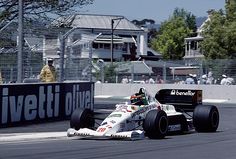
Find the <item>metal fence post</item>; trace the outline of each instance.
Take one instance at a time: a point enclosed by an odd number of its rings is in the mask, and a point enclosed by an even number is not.
[[[63,82],[64,80],[64,61],[65,47],[65,38],[61,35],[59,39],[60,39],[60,67],[59,71],[60,69],[59,82]]]
[[[19,14],[18,23],[18,50],[17,65],[17,82],[20,83],[22,82],[22,72],[23,68],[22,63],[23,45],[23,1],[25,0],[19,0],[19,6],[18,4],[19,9],[19,13],[17,14]]]
[[[134,64],[135,63],[131,62],[131,83],[134,83]]]
[[[90,41],[89,44],[89,80],[91,83],[92,79],[92,41]]]
[[[163,69],[163,78],[165,84],[166,82],[166,62],[164,62]]]

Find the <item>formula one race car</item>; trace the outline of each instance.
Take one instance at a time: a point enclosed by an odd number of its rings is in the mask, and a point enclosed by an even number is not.
[[[100,138],[108,138],[131,139],[131,140],[142,139],[146,136],[151,139],[160,139],[173,132],[178,133],[183,133],[188,131],[194,129],[198,132],[214,132],[217,130],[219,122],[219,113],[217,107],[212,105],[202,105],[202,90],[184,90],[168,89],[160,90],[153,98],[144,88],[140,88],[139,92],[130,97],[130,101],[122,104],[117,104],[115,110],[105,118],[97,128],[94,127],[96,118],[96,113],[89,109],[77,108],[72,114],[70,124],[71,128],[67,129],[67,136],[70,137],[74,136]]]

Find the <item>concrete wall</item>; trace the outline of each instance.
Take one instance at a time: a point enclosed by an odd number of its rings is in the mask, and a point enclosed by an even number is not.
[[[203,99],[213,99],[226,100],[229,102],[236,103],[236,85],[223,86],[221,85],[197,85],[177,84],[119,84],[107,83],[103,83],[101,84],[95,84],[95,96],[101,95],[122,96],[129,96],[133,94],[138,91],[140,87],[145,87],[147,90],[151,95],[155,95],[155,93],[161,89],[196,89],[203,90]]]

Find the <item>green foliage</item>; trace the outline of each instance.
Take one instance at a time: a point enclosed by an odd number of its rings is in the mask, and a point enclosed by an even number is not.
[[[112,64],[108,64],[104,65],[104,79],[109,83],[115,83],[116,81],[116,69],[118,66],[118,64],[114,63]],[[102,76],[101,73],[103,71],[99,70],[95,70],[97,71],[93,74],[95,76],[96,80],[100,80],[100,81],[102,80],[101,77]]]
[[[104,77],[107,81],[109,83],[115,83],[116,79],[116,71],[115,70],[117,66],[117,64],[113,63],[114,64],[106,65],[105,64],[104,71]]]
[[[142,26],[148,24],[146,23],[155,24],[155,21],[151,19],[144,19],[142,20],[138,21],[140,20],[132,20],[131,22],[135,24],[135,25]]]
[[[202,34],[204,38],[204,40],[201,44],[201,48],[203,49],[204,55],[207,59],[234,59],[236,56],[236,23],[235,19],[236,15],[236,7],[235,0],[229,0],[226,4],[226,11],[225,15],[222,10],[213,12],[211,16],[210,17],[210,21],[208,21],[204,27],[204,30]]]
[[[152,42],[152,48],[161,52],[163,56],[164,59],[173,59],[171,60],[181,59],[184,55],[184,38],[188,36],[189,35],[191,31],[190,30],[187,26],[184,19],[181,17],[174,17],[167,21],[166,21],[163,23],[162,24],[159,32],[155,39]]]
[[[47,20],[49,19],[49,15],[65,15],[70,14],[73,12],[75,12],[74,8],[76,7],[80,8],[84,5],[92,4],[94,0],[62,0],[39,0],[35,1],[29,0],[24,0],[24,17],[27,19],[42,19]],[[1,0],[0,3],[0,21],[5,20],[12,20],[17,18],[18,14],[18,0]]]
[[[180,17],[182,17],[184,19],[186,24],[188,28],[194,32],[198,31],[197,30],[196,21],[196,15],[195,17],[192,13],[185,11],[187,10],[177,8],[174,10],[173,17],[177,18]]]
[[[227,20],[232,21],[236,21],[236,0],[227,0],[226,3],[225,7],[226,11],[226,16]]]
[[[159,31],[156,36],[157,37],[153,39],[151,43],[151,47],[155,50],[156,50],[162,53],[164,59],[169,59],[174,60],[181,59],[184,55],[184,38],[188,37],[189,36],[194,32],[196,31],[196,22],[195,16],[188,12],[183,9],[179,9],[177,7],[174,11],[173,16],[169,18],[170,19],[162,23]]]

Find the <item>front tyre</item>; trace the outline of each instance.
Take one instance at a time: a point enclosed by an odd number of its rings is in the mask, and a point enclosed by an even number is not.
[[[72,113],[70,123],[70,127],[76,129],[74,130],[79,130],[81,128],[90,128],[94,127],[95,119],[94,121],[93,115],[93,111],[89,109],[79,108],[77,109]]]
[[[152,110],[148,112],[143,123],[143,128],[145,132],[146,136],[147,136],[151,139],[161,139],[165,137],[167,133],[168,129],[168,121],[167,114],[162,110]]]
[[[216,106],[208,105],[199,105],[194,109],[193,116],[193,124],[197,132],[215,132],[217,130],[219,123],[219,114],[218,110]]]

